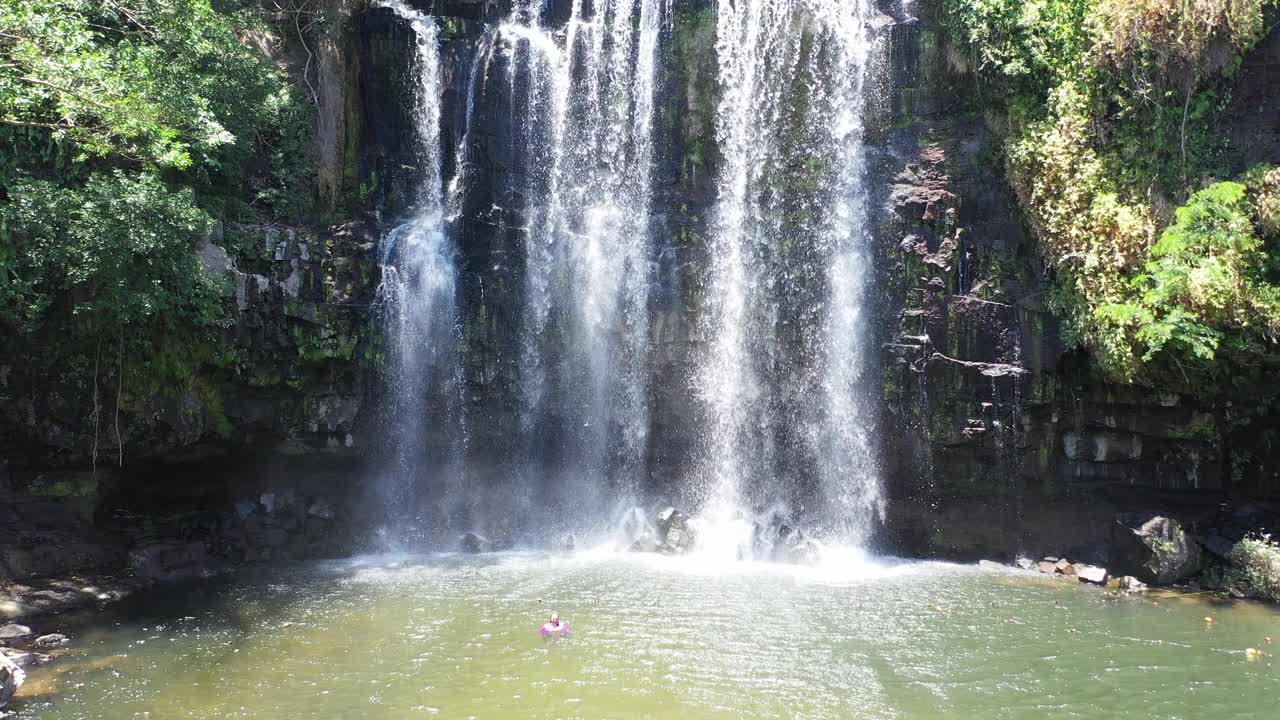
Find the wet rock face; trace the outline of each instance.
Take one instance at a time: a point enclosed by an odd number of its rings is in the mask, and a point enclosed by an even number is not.
[[[1119,572],[1132,575],[1149,584],[1167,585],[1191,577],[1202,569],[1201,548],[1187,533],[1178,521],[1154,512],[1118,514],[1112,529],[1112,565]]]
[[[56,611],[116,597],[111,587],[95,588],[105,578],[139,585],[210,576],[240,563],[291,561],[348,554],[357,541],[349,505],[342,493],[326,492],[327,477],[316,475],[318,490],[279,487],[233,501],[225,499],[229,487],[258,481],[257,476],[217,470],[218,482],[202,488],[201,479],[190,471],[184,479],[200,506],[174,506],[167,492],[160,498],[105,494],[99,497],[40,497],[0,495],[0,507],[14,512],[0,511],[0,581],[17,581],[11,598],[0,587],[0,618]],[[218,500],[208,499],[217,492],[222,494]]]
[[[324,229],[219,223],[212,234],[199,242],[194,250],[207,271],[225,285],[224,308],[228,322],[219,349],[221,367],[203,366],[187,384],[144,395],[126,388],[100,393],[102,422],[96,429],[84,409],[94,407],[90,378],[43,366],[22,354],[33,348],[0,349],[0,431],[6,439],[0,450],[6,457],[6,482],[14,489],[24,489],[50,468],[91,468],[96,447],[98,466],[188,462],[252,447],[257,451],[354,453],[368,385],[364,354],[370,351],[370,305],[377,282],[374,230],[355,224]]]

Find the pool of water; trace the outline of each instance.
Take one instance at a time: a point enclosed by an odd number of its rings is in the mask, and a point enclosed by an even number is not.
[[[59,719],[303,718],[842,718],[1273,718],[1280,693],[1280,663],[1274,655],[1252,656],[1246,647],[1279,653],[1280,611],[1258,604],[1215,605],[1201,597],[1111,597],[1098,589],[1030,574],[954,565],[846,558],[815,568],[743,563],[726,565],[652,556],[584,553],[579,555],[509,554],[475,557],[366,558],[299,569],[283,575],[160,597],[78,628],[72,652],[32,674],[17,708],[19,718]],[[553,609],[572,627],[566,640],[544,641],[536,631]]]

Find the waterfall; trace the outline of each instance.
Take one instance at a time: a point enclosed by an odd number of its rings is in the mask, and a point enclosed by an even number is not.
[[[661,233],[655,202],[661,46],[673,12],[669,0],[566,0],[549,8],[543,0],[517,0],[509,17],[479,34],[465,79],[466,105],[453,155],[442,150],[442,50],[436,22],[397,0],[378,0],[405,21],[415,34],[414,165],[420,178],[410,216],[383,237],[381,304],[388,338],[387,467],[383,488],[388,510],[443,538],[466,530],[493,531],[502,538],[600,530],[611,515],[636,525],[634,506],[647,499],[652,388],[680,378],[655,377],[651,326]],[[884,511],[874,451],[878,386],[868,313],[871,260],[864,173],[863,120],[870,50],[871,0],[738,0],[720,3],[715,19],[718,75],[716,196],[702,274],[691,282],[695,328],[689,347],[697,417],[685,431],[697,439],[683,497],[701,516],[700,543],[716,552],[743,554],[762,516],[793,519],[826,538],[862,545]],[[481,399],[462,374],[460,287],[484,290],[492,270],[494,283],[516,277],[513,335],[513,382],[489,386],[503,397]],[[498,220],[473,232],[506,240],[491,266],[467,265],[462,286],[453,229],[471,221],[473,210]],[[488,402],[513,423],[510,447],[469,448],[469,400]],[[511,148],[490,184],[469,164],[473,124]],[[499,116],[476,99],[491,97],[511,115]]]
[[[442,82],[438,30],[435,21],[397,0],[379,0],[378,5],[391,10],[408,24],[414,34],[412,117],[414,124],[413,157],[417,180],[408,218],[381,238],[380,255],[382,281],[376,296],[388,341],[385,374],[387,384],[386,435],[389,453],[380,486],[383,501],[398,541],[425,530],[441,533],[456,516],[465,431],[461,432],[460,372],[454,350],[454,329],[457,317],[455,251],[445,224],[446,199],[442,174],[441,124]]]
[[[543,26],[542,0],[521,0],[500,34],[508,54],[512,95],[523,94],[513,108],[524,164],[524,302],[520,356],[520,408],[525,446],[516,475],[551,503],[571,502],[578,516],[598,517],[616,499],[637,496],[645,462],[648,429],[649,331],[647,308],[653,270],[650,212],[654,151],[653,124],[658,44],[667,10],[665,0],[573,0],[567,22],[559,27]]]
[[[781,507],[793,514],[806,509],[830,537],[861,544],[883,508],[871,443],[876,428],[866,298],[871,264],[863,176],[862,117],[870,41],[866,34],[871,0],[740,0],[720,3],[716,22],[721,97],[715,124],[721,155],[702,332],[709,342],[695,383],[706,412],[704,444],[694,480],[711,525],[731,528],[721,542],[740,549],[749,540],[751,514]]]

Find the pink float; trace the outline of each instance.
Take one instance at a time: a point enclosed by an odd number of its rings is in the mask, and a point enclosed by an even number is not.
[[[546,638],[558,633],[562,636],[567,635],[568,631],[568,627],[567,623],[555,621],[557,622],[547,622],[539,630],[543,637]]]

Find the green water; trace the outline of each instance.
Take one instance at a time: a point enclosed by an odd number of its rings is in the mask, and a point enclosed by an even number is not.
[[[249,581],[164,602],[166,614],[77,629],[76,651],[33,673],[18,710],[20,718],[151,718],[376,719],[427,718],[1275,718],[1280,697],[1280,660],[1272,655],[1250,660],[1246,647],[1268,649],[1263,636],[1280,637],[1280,611],[1254,604],[1213,605],[1196,598],[1112,598],[1095,588],[1018,573],[927,563],[849,563],[818,569],[748,564],[707,564],[666,558],[592,554],[569,557],[513,554],[470,559],[443,557],[393,561],[383,558],[314,567],[266,582]],[[570,638],[545,643],[535,631],[553,608],[571,625]]]

